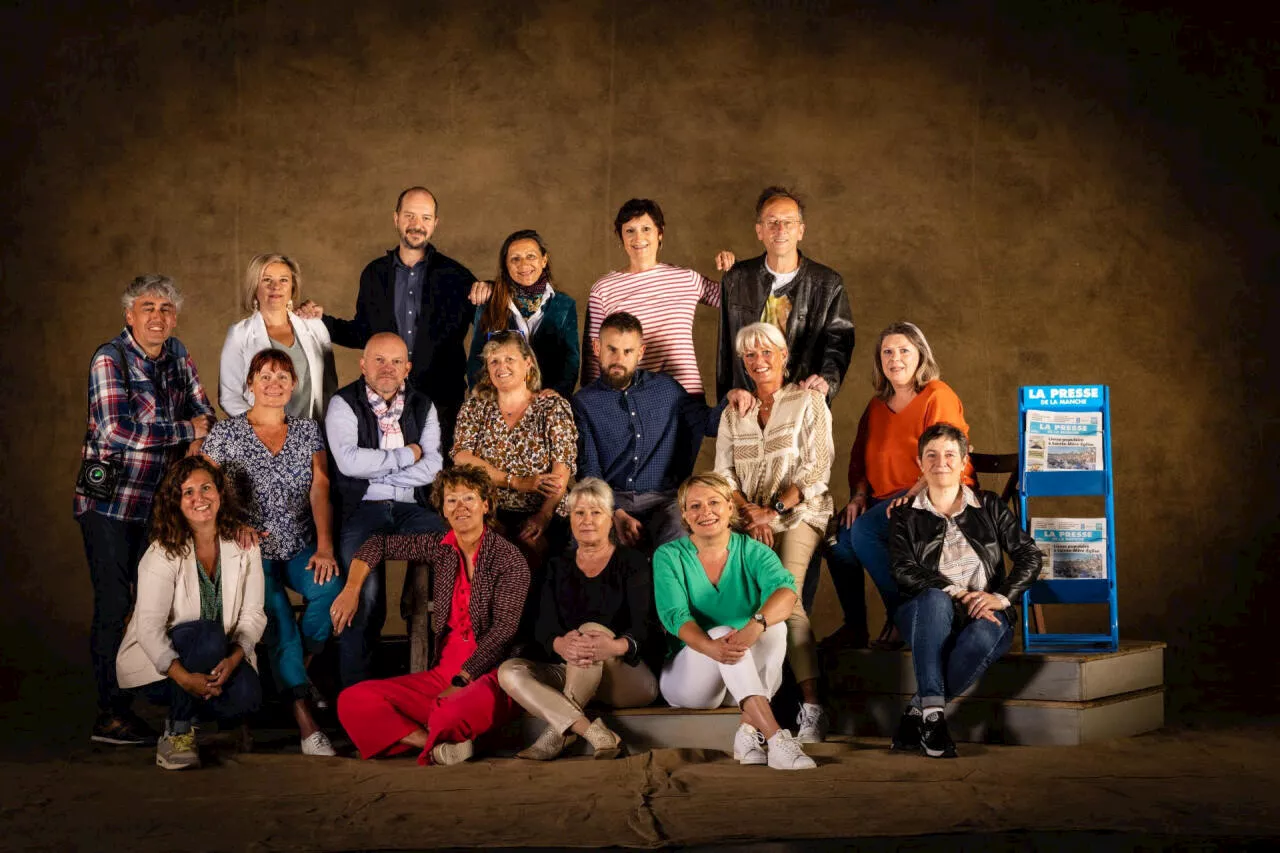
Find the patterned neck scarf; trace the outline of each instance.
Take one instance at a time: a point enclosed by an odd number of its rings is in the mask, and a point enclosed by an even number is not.
[[[380,449],[392,449],[405,446],[400,420],[404,409],[405,387],[403,383],[390,404],[370,387],[366,385],[367,399],[378,421],[381,435]]]
[[[513,303],[521,314],[526,319],[539,310],[549,284],[549,277],[548,272],[545,268],[538,280],[533,285],[523,286],[513,281],[511,296]]]

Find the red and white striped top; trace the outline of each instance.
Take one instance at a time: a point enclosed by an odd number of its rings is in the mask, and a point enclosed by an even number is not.
[[[600,278],[590,289],[586,321],[587,341],[598,339],[600,326],[605,317],[621,310],[637,316],[642,326],[646,350],[639,366],[645,370],[668,373],[689,392],[702,397],[704,391],[693,342],[693,324],[696,305],[700,302],[712,307],[719,307],[721,299],[721,284],[704,277],[696,271],[667,264],[660,264],[641,273],[615,272]],[[598,361],[589,345],[583,353],[584,385],[596,379],[600,371]]]

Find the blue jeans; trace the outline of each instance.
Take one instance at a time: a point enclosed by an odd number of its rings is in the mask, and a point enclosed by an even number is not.
[[[343,586],[337,576],[322,585],[316,584],[313,572],[306,567],[316,548],[309,545],[289,559],[263,559],[265,609],[268,619],[264,637],[274,682],[278,690],[290,692],[294,698],[306,698],[308,678],[304,662],[304,655],[318,653],[332,634],[332,622],[328,610]],[[291,589],[301,595],[305,604],[299,626],[286,590]]]
[[[245,659],[233,672],[224,684],[220,695],[206,700],[194,697],[168,678],[146,685],[141,692],[153,704],[169,706],[168,718],[171,730],[180,732],[189,730],[192,720],[213,719],[223,723],[234,722],[258,710],[261,699],[261,684],[257,672]],[[207,674],[224,658],[228,656],[231,646],[221,622],[209,620],[197,620],[176,625],[170,629],[169,636],[182,666],[190,672]]]
[[[133,693],[119,688],[117,682],[116,657],[124,635],[126,623],[134,602],[138,563],[148,547],[146,524],[142,522],[127,522],[109,518],[91,510],[78,517],[93,588],[93,613],[90,632],[90,654],[97,691],[99,713],[119,716],[130,709]]]
[[[992,663],[1006,653],[1011,646],[1013,634],[1009,610],[995,612],[999,624],[983,619],[970,620],[947,593],[938,589],[929,589],[901,605],[897,612],[897,624],[912,653],[918,691],[910,702],[917,707],[944,706],[948,700],[963,692],[981,676]]]
[[[862,581],[859,569],[865,569],[879,592],[885,607],[888,620],[893,622],[900,603],[900,598],[896,582],[892,575],[888,545],[889,525],[888,507],[892,500],[904,494],[904,490],[877,501],[873,499],[867,510],[857,517],[853,525],[839,529],[835,544],[830,549],[829,568],[847,619],[854,606],[845,604],[853,595],[862,596]]]
[[[415,503],[392,501],[362,501],[360,505],[342,519],[338,548],[338,559],[344,572],[348,571],[351,560],[356,552],[370,537],[380,534],[446,532],[448,528],[438,514]],[[385,566],[380,564],[372,567],[361,588],[357,609],[351,624],[340,636],[339,668],[343,688],[371,678],[372,645],[380,635],[386,617]]]

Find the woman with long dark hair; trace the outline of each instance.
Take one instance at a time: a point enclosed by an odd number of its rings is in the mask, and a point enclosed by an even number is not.
[[[543,384],[567,399],[572,394],[579,367],[579,349],[576,304],[571,297],[553,288],[549,254],[543,238],[533,229],[524,229],[511,234],[505,239],[499,252],[498,267],[489,301],[476,309],[468,367],[468,383],[474,387],[486,368],[480,353],[490,336],[502,331],[516,331],[527,339],[542,369]]]
[[[116,660],[118,683],[125,688],[139,688],[153,702],[170,706],[164,732],[157,744],[156,763],[166,770],[200,767],[194,720],[210,717],[225,725],[257,710],[262,696],[254,649],[266,626],[262,564],[258,547],[242,548],[237,542],[238,514],[221,472],[202,456],[182,458],[167,470],[153,502],[150,546],[139,564],[136,603]]]

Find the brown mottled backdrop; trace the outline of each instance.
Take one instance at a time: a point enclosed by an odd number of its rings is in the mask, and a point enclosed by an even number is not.
[[[583,303],[592,280],[626,262],[609,229],[617,204],[635,194],[660,199],[669,220],[664,259],[712,274],[716,249],[756,255],[751,204],[763,184],[790,183],[809,198],[805,252],[844,273],[860,334],[853,371],[835,406],[838,456],[845,459],[870,388],[867,376],[877,330],[906,317],[927,331],[983,451],[1014,450],[1019,384],[1099,381],[1112,387],[1122,634],[1167,640],[1175,705],[1236,699],[1277,678],[1274,657],[1249,653],[1275,636],[1275,456],[1276,190],[1275,40],[1249,22],[1209,23],[1195,15],[1068,3],[979,2],[848,5],[826,0],[748,0],[744,2],[224,2],[192,14],[159,2],[8,4],[0,16],[0,62],[6,94],[0,245],[4,332],[0,394],[1,660],[5,695],[33,693],[19,674],[84,662],[91,589],[71,508],[90,352],[120,328],[119,290],[137,272],[170,273],[188,294],[179,330],[212,390],[225,328],[237,318],[237,285],[250,254],[278,250],[301,260],[306,295],[349,317],[361,266],[393,243],[390,209],[400,188],[425,182],[442,202],[435,245],[489,278],[504,234],[536,226],[550,242],[558,285]],[[707,310],[696,321],[704,375],[712,374],[716,317]],[[837,614],[826,581],[816,615],[820,634],[835,627]],[[343,381],[356,375],[356,356],[341,351]],[[840,469],[831,481],[839,502],[848,492]]]

